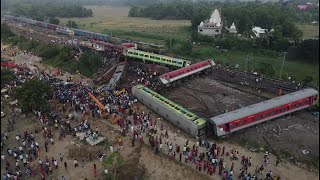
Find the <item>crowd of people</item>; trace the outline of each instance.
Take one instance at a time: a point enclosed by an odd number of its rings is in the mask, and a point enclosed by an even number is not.
[[[137,78],[136,84],[142,84],[149,87],[154,90],[156,90],[160,88],[158,87],[162,85],[161,84],[158,79],[158,72],[155,72],[143,70],[142,66],[140,65],[141,64],[131,63],[128,69],[128,72],[135,75],[136,80]]]
[[[265,172],[269,163],[268,152],[266,154],[263,165],[252,164],[252,157],[246,157],[233,149],[228,153],[226,147],[220,147],[217,143],[213,143],[205,139],[199,139],[194,145],[189,140],[183,144],[177,140],[177,132],[170,134],[158,118],[153,118],[150,112],[147,112],[134,105],[137,101],[131,93],[129,88],[120,94],[118,90],[111,90],[107,92],[101,92],[93,87],[82,83],[64,82],[55,78],[49,74],[42,72],[36,77],[30,70],[15,72],[16,79],[6,84],[7,89],[11,89],[23,83],[29,79],[37,78],[42,81],[49,82],[54,89],[52,98],[60,103],[54,105],[54,110],[48,114],[35,110],[34,113],[41,128],[35,129],[35,133],[42,133],[45,139],[43,143],[36,142],[32,132],[18,133],[15,138],[17,142],[17,146],[8,147],[3,144],[8,138],[7,133],[1,134],[1,148],[5,147],[8,151],[0,156],[2,161],[6,163],[6,171],[3,175],[3,179],[13,179],[16,177],[28,176],[26,177],[36,176],[37,172],[44,178],[58,168],[58,164],[63,163],[67,169],[67,162],[63,160],[63,154],[58,157],[50,159],[46,157],[43,159],[38,158],[43,146],[45,153],[49,151],[51,145],[54,145],[54,132],[58,132],[59,136],[59,140],[63,140],[67,134],[75,135],[80,132],[84,133],[88,136],[97,137],[99,132],[97,127],[92,127],[86,118],[91,115],[93,119],[102,117],[101,109],[92,102],[87,92],[91,92],[105,107],[107,114],[123,117],[117,123],[123,136],[129,136],[131,140],[131,147],[138,143],[142,145],[147,137],[149,143],[156,153],[166,153],[170,159],[183,162],[198,169],[200,171],[212,175],[216,173],[220,175],[223,179],[231,180],[237,178],[245,180],[252,180],[263,179],[264,175],[268,179],[280,179],[280,176],[274,176],[271,171]],[[129,67],[129,71],[137,76],[139,84],[144,84],[154,89],[157,89],[156,79],[157,73],[143,71],[141,67],[134,67]],[[9,121],[12,128],[15,124],[16,114],[13,112],[12,116]],[[119,149],[124,148],[123,139],[119,136],[118,141]],[[235,164],[241,159],[241,168],[239,172]],[[101,162],[106,155],[104,153],[99,153],[99,158]],[[255,172],[251,172],[247,169],[252,166],[256,166]],[[65,117],[60,114],[66,114],[71,109],[72,113]],[[74,163],[75,168],[78,168],[78,162],[75,158]],[[82,113],[82,120],[79,119],[78,113]],[[112,144],[110,147],[111,154],[114,150]],[[11,165],[8,159],[15,163],[15,166]],[[30,163],[36,160],[38,163]]]

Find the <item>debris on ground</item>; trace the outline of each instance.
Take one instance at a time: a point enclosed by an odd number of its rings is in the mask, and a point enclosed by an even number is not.
[[[302,153],[305,155],[311,153],[307,150],[302,150]]]

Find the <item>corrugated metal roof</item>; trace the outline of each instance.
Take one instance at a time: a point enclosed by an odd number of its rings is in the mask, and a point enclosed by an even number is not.
[[[306,89],[288,94],[275,98],[255,104],[236,110],[214,117],[210,118],[210,121],[215,123],[217,125],[225,124],[234,120],[249,116],[272,108],[286,104],[297,100],[316,95],[318,94],[318,91],[317,91],[313,89],[310,88]]]

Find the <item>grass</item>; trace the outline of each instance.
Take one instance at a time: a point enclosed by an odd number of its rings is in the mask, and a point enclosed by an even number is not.
[[[297,24],[297,26],[301,31],[302,29],[303,34],[303,38],[305,39],[316,38],[314,37],[319,37],[319,24],[311,25],[313,24]]]
[[[195,47],[194,50],[198,52],[199,55],[196,61],[202,60],[206,59],[211,58],[215,60],[220,60],[225,63],[228,63],[234,65],[238,64],[241,70],[246,70],[246,63],[247,53],[237,51],[235,52],[231,52],[227,53],[221,52],[213,48],[207,47],[203,47]],[[284,64],[283,71],[282,75],[294,77],[301,82],[307,75],[312,76],[315,81],[319,84],[319,64],[314,64],[299,62],[301,61],[286,60]],[[271,63],[275,70],[276,75],[275,76],[279,78],[282,64],[282,60],[279,53],[279,57],[254,56],[252,56],[248,62],[248,69],[256,69],[260,63],[264,62]]]
[[[153,40],[159,40],[158,38],[154,38],[146,37],[143,35],[150,34],[156,35],[162,38],[168,37],[168,35],[177,38],[185,37],[189,34],[187,32],[182,30],[190,26],[191,25],[190,21],[184,20],[152,20],[148,18],[140,18],[128,17],[128,14],[130,7],[122,7],[100,6],[86,6],[86,8],[92,9],[94,13],[94,16],[89,18],[60,18],[61,24],[66,24],[68,20],[72,20],[76,22],[79,26],[79,28],[89,30],[89,31],[100,32],[108,31],[111,34],[116,35],[120,37],[130,38],[142,40],[152,42],[157,42]],[[140,39],[144,37],[144,39]]]

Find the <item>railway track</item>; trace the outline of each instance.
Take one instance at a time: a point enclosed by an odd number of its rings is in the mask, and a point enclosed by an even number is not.
[[[192,93],[188,91],[184,88],[179,88],[182,90],[187,94],[195,99],[204,107],[204,111],[208,112],[209,111],[209,107],[208,106],[202,99],[203,98],[197,97],[197,95],[193,95],[197,93],[194,92]]]
[[[274,93],[278,93],[279,89],[282,89],[283,93],[285,94],[297,91],[306,88],[305,86],[302,86],[295,83],[290,83],[285,81],[268,78],[254,75],[243,72],[228,69],[224,67],[219,67],[210,73],[214,75],[215,79],[221,79],[227,82],[244,85],[242,84],[244,84],[251,87],[263,90],[269,91]]]
[[[201,99],[201,102],[203,102],[203,105],[204,103],[209,111],[210,109],[201,96],[200,96],[195,92],[197,91],[211,97],[212,99],[210,100],[213,100],[217,110],[218,110],[219,113],[223,113],[225,111],[222,111],[219,105],[217,98],[214,96],[217,94],[223,94],[225,93],[212,93],[208,91],[204,91],[197,89],[192,88],[187,86],[183,86],[183,88],[189,89],[193,91],[194,94],[196,94],[197,98]],[[231,95],[233,94],[224,94],[226,95]]]

